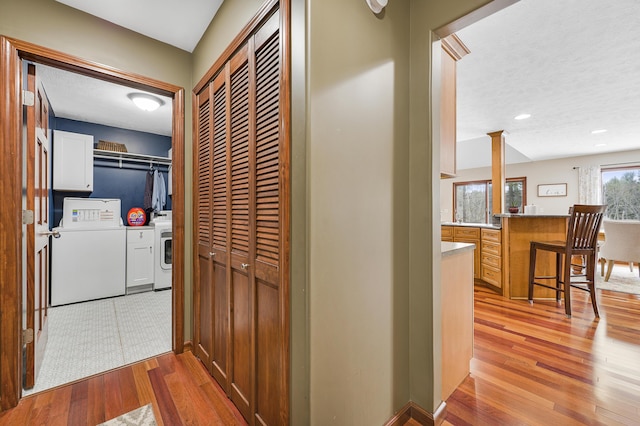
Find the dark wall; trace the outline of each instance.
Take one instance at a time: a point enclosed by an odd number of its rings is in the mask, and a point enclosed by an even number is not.
[[[117,198],[121,199],[121,215],[125,224],[127,212],[133,207],[143,207],[146,176],[151,166],[147,163],[132,163],[124,162],[121,169],[117,161],[109,160],[94,159],[94,185],[93,192],[75,192],[53,191],[53,226],[58,226],[62,217],[64,197]],[[54,129],[77,133],[94,135],[94,146],[101,140],[124,143],[128,152],[133,153],[167,157],[168,151],[171,147],[171,137],[95,124],[60,118],[55,118],[52,125]],[[154,168],[158,169],[162,174],[168,190],[167,172],[169,167],[155,164]],[[167,203],[165,210],[171,210],[171,197],[167,195]],[[55,141],[51,152],[55,157]]]

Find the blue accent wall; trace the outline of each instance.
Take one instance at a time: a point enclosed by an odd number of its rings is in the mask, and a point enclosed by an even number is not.
[[[132,207],[143,207],[146,176],[150,170],[150,164],[123,162],[123,168],[118,167],[118,161],[94,159],[94,185],[93,192],[77,192],[53,191],[53,226],[58,226],[63,214],[63,198],[68,197],[114,198],[121,198],[121,215],[124,223],[127,224],[126,215]],[[94,147],[101,140],[124,143],[129,153],[133,153],[167,157],[168,151],[171,147],[171,137],[78,121],[60,118],[59,117],[52,121],[54,129],[77,133],[94,135]],[[158,169],[162,175],[168,191],[168,183],[167,176],[168,166],[155,164],[154,168]],[[167,194],[167,204],[165,210],[171,210],[171,197]],[[52,149],[55,157],[55,140]]]

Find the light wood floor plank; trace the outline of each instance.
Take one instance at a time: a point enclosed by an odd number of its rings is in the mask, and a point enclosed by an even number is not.
[[[587,293],[576,291],[572,293],[572,318],[565,318],[564,308],[553,300],[535,302],[532,306],[525,300],[508,300],[485,288],[476,286],[474,306],[475,310],[474,357],[471,363],[471,374],[456,390],[447,401],[445,424],[458,425],[531,424],[549,424],[640,425],[640,297],[608,291],[597,291],[601,318],[595,319]]]

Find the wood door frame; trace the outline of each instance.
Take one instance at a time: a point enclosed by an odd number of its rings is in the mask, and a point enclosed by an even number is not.
[[[185,206],[184,201],[184,147],[185,143],[184,102],[185,92],[184,88],[87,60],[16,39],[0,35],[0,149],[4,163],[0,169],[0,247],[0,358],[0,412],[16,406],[21,396],[22,301],[22,188],[23,160],[22,63],[24,59],[107,81],[155,93],[173,98],[172,125],[172,157],[174,178],[172,183],[173,217],[173,248],[178,253],[184,253]],[[172,325],[172,349],[176,354],[184,351],[184,256],[173,256]]]

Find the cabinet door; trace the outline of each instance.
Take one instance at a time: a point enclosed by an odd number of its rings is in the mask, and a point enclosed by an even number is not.
[[[54,162],[53,169],[53,190],[76,191],[85,191],[89,192],[93,191],[93,136],[68,132],[65,131],[55,130],[53,144],[54,148],[53,153]]]
[[[260,421],[268,425],[284,424],[281,417],[282,397],[287,375],[284,370],[283,356],[287,343],[280,326],[283,321],[283,307],[281,303],[286,294],[282,284],[280,268],[286,231],[283,225],[287,223],[285,212],[286,158],[285,138],[281,131],[284,127],[282,121],[283,114],[282,106],[285,102],[282,96],[281,79],[280,34],[273,17],[270,26],[266,24],[256,36],[256,88],[255,197],[255,220],[254,224],[255,246],[253,258],[256,292],[256,355],[256,403],[255,412]]]
[[[212,315],[213,325],[212,369],[213,375],[223,388],[227,391],[229,387],[228,378],[230,351],[230,320],[231,312],[229,283],[227,278],[228,264],[228,249],[229,221],[228,204],[229,194],[228,145],[227,88],[225,73],[221,73],[212,84],[212,95],[213,103],[212,108],[213,144],[210,156],[212,163],[211,197],[212,219],[212,227],[211,242],[213,309]]]
[[[471,243],[475,244],[474,257],[474,278],[481,278],[480,260],[481,256],[480,239],[480,228],[473,227],[459,226],[455,226],[453,231],[454,233],[454,241],[456,242]]]
[[[127,287],[154,283],[153,282],[154,274],[154,268],[153,245],[145,244],[129,244],[127,248]]]
[[[250,220],[254,219],[250,214],[250,181],[253,177],[254,171],[250,166],[249,151],[250,132],[253,128],[253,119],[256,109],[250,109],[250,74],[248,56],[248,45],[246,46],[230,60],[228,80],[230,101],[230,151],[228,156],[230,168],[230,251],[231,255],[230,272],[233,312],[231,331],[232,335],[233,361],[230,380],[232,399],[245,418],[250,419],[253,402],[253,383],[252,364],[253,342],[253,302],[254,294],[249,260],[250,240]]]
[[[196,255],[194,285],[194,353],[212,374],[213,328],[213,303],[211,262],[212,224],[212,193],[211,130],[212,124],[210,87],[206,87],[196,98],[198,115],[196,132],[197,146],[194,152],[195,160],[194,181],[195,191],[195,213],[194,217],[195,229]]]

